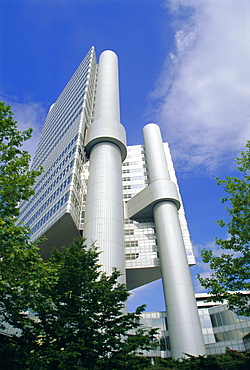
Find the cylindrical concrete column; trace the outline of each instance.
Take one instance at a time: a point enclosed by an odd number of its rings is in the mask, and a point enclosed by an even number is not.
[[[162,143],[162,138],[159,126],[155,124],[151,123],[146,125],[143,129],[143,133],[145,149],[146,153],[147,165],[149,179],[150,183],[151,183],[157,180],[162,179],[170,180],[170,178],[166,160],[165,155],[164,149]]]
[[[172,356],[174,358],[184,357],[186,353],[196,356],[205,354],[206,351],[197,307],[189,268],[180,225],[176,203],[168,199],[160,201],[154,206],[153,210],[159,253],[162,276],[168,321],[168,326]],[[150,183],[162,179],[170,179],[159,127],[153,123],[145,126],[143,130],[146,156]]]
[[[87,189],[84,229],[83,235],[87,240],[87,244],[95,243],[101,252],[100,257],[100,262],[104,271],[111,275],[112,268],[117,267],[123,274],[120,281],[125,282],[124,236],[123,204],[122,195],[122,181],[121,164],[126,155],[126,142],[125,131],[123,127],[120,123],[119,100],[118,67],[117,55],[111,51],[104,51],[100,57],[97,87],[94,121],[88,129],[86,143],[86,151],[89,158],[89,175]]]
[[[119,89],[118,62],[117,56],[114,52],[110,50],[106,50],[101,54],[99,59],[98,80],[96,96],[95,105],[94,117],[94,121],[95,121],[101,118],[107,117],[110,119],[120,122],[120,112]]]
[[[124,235],[123,211],[122,194],[121,171],[121,154],[119,149],[115,144],[109,143],[98,143],[93,148],[91,152],[89,171],[84,228],[84,235],[87,239],[88,244],[95,243],[99,248],[101,252],[100,257],[100,263],[103,267],[103,270],[110,275],[113,267],[119,268],[124,274]]]

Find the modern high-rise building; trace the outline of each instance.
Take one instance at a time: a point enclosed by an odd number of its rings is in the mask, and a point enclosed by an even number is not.
[[[168,331],[173,359],[180,357],[185,353],[202,356],[206,351],[189,269],[195,261],[184,212],[170,153],[167,143],[163,143],[159,127],[154,124],[147,124],[143,130],[144,144],[126,147],[126,132],[120,121],[118,69],[117,55],[109,50],[102,53],[97,64],[94,48],[92,47],[54,104],[50,108],[35,155],[32,167],[36,170],[41,164],[44,169],[35,186],[35,195],[27,202],[23,202],[20,207],[20,220],[26,223],[33,231],[32,238],[36,240],[43,235],[47,238],[41,245],[41,253],[44,258],[49,256],[51,248],[70,244],[76,237],[85,237],[87,244],[95,243],[101,251],[100,262],[106,272],[111,273],[113,267],[120,269],[123,274],[120,279],[127,284],[129,290],[162,278],[168,318]]]

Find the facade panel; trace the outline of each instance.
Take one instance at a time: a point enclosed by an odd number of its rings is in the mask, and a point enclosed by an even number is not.
[[[80,209],[82,202],[82,194],[81,171],[85,158],[83,143],[87,126],[91,121],[91,117],[93,109],[95,83],[96,77],[96,60],[94,48],[91,48],[89,52],[84,59],[56,101],[51,107],[46,120],[44,126],[37,148],[32,166],[33,169],[38,169],[41,165],[44,171],[39,177],[35,186],[35,195],[27,202],[23,202],[20,206],[20,221],[24,222],[31,228],[33,233],[32,238],[34,241],[44,234],[67,214],[69,219],[73,220],[73,227],[75,230],[71,235],[78,236],[77,229],[74,225],[78,225],[80,220]],[[57,247],[57,242],[53,241]],[[72,224],[70,220],[68,225]]]

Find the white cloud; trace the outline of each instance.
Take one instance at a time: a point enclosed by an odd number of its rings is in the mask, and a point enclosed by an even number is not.
[[[41,134],[42,127],[45,120],[46,114],[45,110],[41,103],[33,102],[18,103],[13,99],[5,99],[11,107],[11,109],[14,114],[13,118],[17,123],[19,130],[23,131],[31,127],[33,131],[31,139],[27,140],[24,144],[22,148],[28,151],[33,157]]]
[[[196,259],[196,265],[193,267],[191,269],[192,276],[195,293],[204,292],[205,290],[201,285],[197,278],[196,277],[197,274],[200,274],[202,278],[208,278],[213,272],[213,271],[210,267],[210,263],[204,263],[202,260],[201,255],[201,251],[204,249],[208,250],[212,250],[213,256],[216,257],[220,257],[223,253],[232,255],[236,258],[240,256],[242,254],[239,252],[235,252],[231,250],[223,249],[213,241],[209,242],[205,245],[198,244],[194,245],[193,246],[194,252]],[[228,238],[229,240],[229,235]]]
[[[143,304],[146,304],[146,310],[147,312],[154,311],[156,306],[158,310],[165,310],[165,303],[164,299],[162,283],[161,279],[160,279],[147,284],[142,286],[131,291],[131,295],[128,300],[127,302],[127,306],[128,312],[132,312],[139,306]]]
[[[210,270],[210,265],[203,262],[202,263],[201,254],[201,250],[204,249],[212,250],[214,256],[217,256],[221,254],[221,249],[214,243],[216,242],[210,242],[205,245],[199,245],[201,244],[193,245],[193,247],[196,259],[196,265],[191,268],[191,272],[193,281],[194,289],[195,293],[199,293],[207,291],[201,286],[201,285],[199,281],[196,276],[200,274],[202,278],[206,278],[209,277],[212,272],[211,268]]]
[[[221,164],[225,166],[227,159],[232,160],[245,146],[247,139],[250,139],[250,68],[250,32],[249,28],[250,4],[248,0],[219,0],[202,1],[198,0],[173,0],[165,2],[175,19],[175,51],[168,55],[156,89],[151,96],[155,104],[158,103],[157,120],[162,128],[164,139],[170,142],[172,152],[176,163],[184,170],[196,169],[205,167],[211,172]]]

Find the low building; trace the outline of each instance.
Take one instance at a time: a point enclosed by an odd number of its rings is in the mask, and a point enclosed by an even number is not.
[[[246,335],[250,333],[250,317],[237,315],[233,311],[229,310],[226,303],[210,302],[205,302],[209,295],[205,293],[195,295],[205,344],[207,355],[214,355],[226,353],[226,348],[242,352],[249,351],[250,349],[250,338]],[[171,358],[171,348],[168,331],[167,314],[166,312],[144,312],[141,321],[144,326],[148,328],[157,327],[159,332],[158,337],[159,345],[155,350],[146,352],[145,355],[152,357]]]

